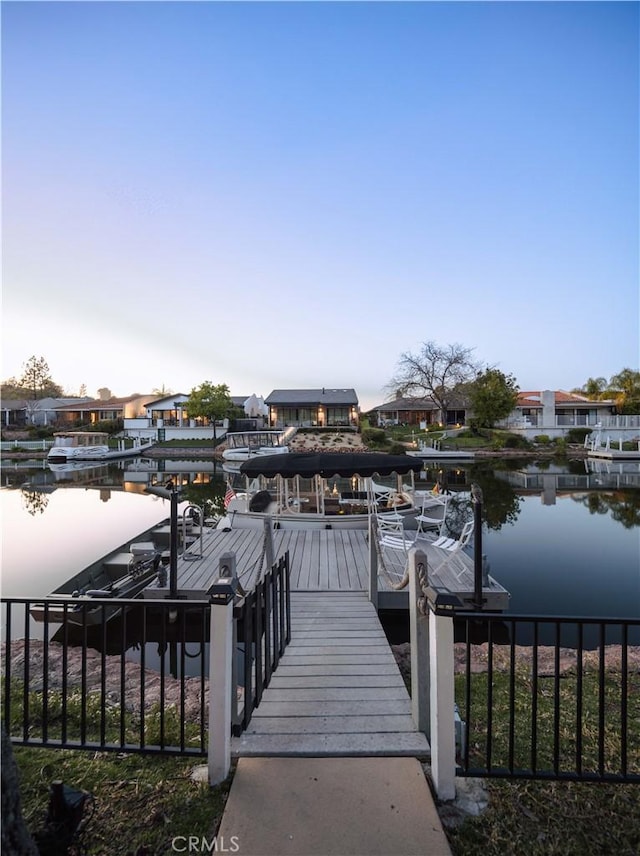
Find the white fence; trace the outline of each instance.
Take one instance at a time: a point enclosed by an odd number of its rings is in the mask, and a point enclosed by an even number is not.
[[[23,440],[1,441],[0,444],[0,451],[4,452],[21,449],[31,451],[47,451],[53,444],[53,440],[49,439],[43,439],[39,440],[31,440],[33,441]]]

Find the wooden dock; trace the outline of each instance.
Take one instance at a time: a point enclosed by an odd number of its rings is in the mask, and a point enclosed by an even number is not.
[[[363,591],[296,591],[292,593],[292,629],[291,640],[245,732],[232,740],[231,752],[236,756],[420,756],[429,754],[427,739],[416,728],[411,715],[411,702],[375,609]]]
[[[272,534],[275,559],[289,551],[292,591],[369,592],[369,552],[368,535],[365,530],[277,530]],[[250,591],[259,573],[266,569],[265,539],[261,530],[238,529],[225,532],[204,528],[201,543],[198,537],[178,561],[178,590],[181,597],[197,599],[205,598],[209,588],[219,575],[220,560],[224,553],[236,554],[236,567],[243,589]],[[460,577],[449,567],[432,574],[433,582],[453,592],[470,607],[474,592],[473,562],[465,553],[459,556],[462,563]],[[383,609],[408,609],[408,589],[394,590],[384,574],[378,576],[378,608]],[[509,593],[491,577],[482,591],[488,609],[500,611],[508,609]],[[439,551],[421,540],[420,547],[426,551],[428,567],[434,567],[442,560]],[[160,588],[154,583],[142,592],[145,597],[165,597],[169,592],[168,585]]]

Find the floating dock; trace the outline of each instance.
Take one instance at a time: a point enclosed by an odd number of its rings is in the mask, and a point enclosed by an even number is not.
[[[277,530],[273,532],[274,561],[289,551],[292,591],[310,591],[369,592],[369,547],[367,530],[351,529],[321,530]],[[243,589],[250,592],[256,580],[267,568],[267,547],[264,533],[258,530],[240,529],[225,532],[204,527],[201,537],[194,529],[194,542],[178,557],[177,576],[177,594],[189,599],[203,599],[219,574],[220,563],[224,553],[235,553],[236,570]],[[464,552],[457,556],[457,574],[450,565],[432,573],[431,582],[452,592],[469,608],[473,607],[474,587],[474,561]],[[378,608],[408,610],[408,587],[395,591],[386,576],[378,574]],[[510,594],[490,576],[483,588],[486,609],[502,612],[508,608]],[[427,567],[436,567],[442,559],[441,552],[426,541],[420,541],[419,546],[427,553]],[[169,579],[165,586],[149,585],[143,592],[143,597],[154,598],[170,596]]]

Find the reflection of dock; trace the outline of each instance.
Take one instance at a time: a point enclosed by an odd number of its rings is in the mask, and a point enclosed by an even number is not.
[[[369,553],[368,536],[366,530],[344,529],[328,530],[278,530],[273,533],[273,546],[275,560],[288,550],[290,559],[292,591],[369,591]],[[204,528],[201,542],[197,539],[185,554],[178,558],[177,587],[180,594],[189,598],[203,598],[214,580],[218,578],[220,561],[224,553],[235,552],[238,576],[245,591],[251,590],[260,571],[266,570],[265,535],[259,530],[241,529],[225,532]],[[438,583],[469,602],[474,596],[473,560],[463,553],[464,569],[459,577],[452,571],[443,570]],[[378,578],[378,606],[382,609],[406,609],[408,605],[408,589],[393,591],[383,575]],[[489,578],[489,583],[483,592],[488,608],[502,610],[508,608],[509,594],[497,582]],[[144,597],[164,597],[169,594],[169,580],[167,586],[159,589],[155,583],[144,591]],[[421,543],[430,565],[436,565],[442,558],[435,559],[436,548]]]

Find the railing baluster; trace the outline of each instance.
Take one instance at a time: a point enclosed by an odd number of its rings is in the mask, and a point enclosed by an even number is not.
[[[42,742],[46,745],[48,738],[48,708],[49,688],[48,684],[49,672],[48,666],[49,652],[49,610],[50,604],[45,602],[43,633],[43,662],[42,666],[43,670],[42,679]],[[29,614],[29,609],[25,606],[25,614]]]
[[[28,605],[25,601],[24,610],[24,660],[23,671],[24,679],[23,702],[23,738],[26,743],[28,739],[28,726],[30,717],[29,702],[30,666],[30,644],[29,621],[28,617],[29,613],[28,609]]]
[[[471,622],[465,622],[466,631],[465,635],[466,643],[465,672],[465,701],[466,729],[467,737],[464,748],[464,770],[469,771],[470,736],[473,726],[473,720],[471,692]]]
[[[102,622],[101,646],[102,650],[101,655],[101,711],[100,734],[100,744],[103,748],[106,743],[106,699],[107,693],[106,684],[106,658],[107,636],[106,605],[102,604],[101,608]]]
[[[146,609],[143,608],[141,616],[141,633],[139,674],[140,692],[139,698],[140,704],[140,724],[139,735],[140,747],[144,750],[146,743],[145,714],[145,679],[146,657]]]
[[[11,735],[12,731],[11,724],[11,681],[12,677],[11,660],[11,639],[12,617],[12,603],[10,602],[4,605],[6,619],[5,630],[5,681],[3,689],[2,701],[4,714],[4,722],[6,735]]]
[[[539,622],[535,620],[534,624],[532,660],[532,697],[531,720],[531,768],[534,775],[537,771],[537,732],[538,710],[538,656],[539,634]]]
[[[584,626],[581,622],[577,624],[578,634],[578,641],[576,661],[576,738],[576,774],[581,775],[583,766],[583,733],[584,729],[583,716],[583,635]]]
[[[87,606],[84,602],[81,607],[82,613],[82,628],[83,638],[81,660],[81,710],[80,733],[80,741],[83,746],[86,742],[87,738],[87,655],[88,647]]]
[[[486,755],[486,762],[487,770],[490,771],[492,767],[493,727],[493,632],[493,623],[489,622],[487,628],[487,654],[488,658],[487,665],[487,732]]]
[[[622,634],[621,669],[621,710],[620,714],[621,736],[620,734],[621,746],[620,772],[623,777],[626,777],[628,770],[627,766],[628,716],[627,696],[628,692],[628,625],[626,622],[621,625]]]
[[[553,769],[557,777],[560,766],[560,624],[557,620],[554,625],[554,695],[553,724]]]
[[[185,715],[186,694],[185,689],[186,655],[186,608],[182,608],[177,612],[180,618],[181,636],[180,682],[180,747],[183,752],[186,744]]]
[[[598,703],[599,707],[598,720],[598,770],[601,777],[604,776],[605,764],[605,670],[606,666],[605,655],[605,646],[606,642],[605,631],[605,625],[602,621],[599,626],[599,663],[598,686]]]
[[[256,690],[256,703],[258,706],[261,700],[264,686],[263,647],[263,612],[264,586],[261,581],[256,585],[255,592],[256,599],[255,620],[255,654],[256,672],[255,676]]]
[[[511,773],[514,769],[515,727],[515,656],[516,634],[516,623],[512,620],[510,623],[510,657],[509,694],[508,758],[508,768]]]
[[[126,638],[127,634],[127,610],[123,609],[121,615],[120,654],[120,687],[119,692],[120,714],[119,728],[120,734],[120,747],[124,748],[126,744],[126,730],[125,707],[125,679],[126,677],[125,664]]]
[[[265,686],[269,685],[271,679],[273,662],[272,639],[272,591],[269,582],[268,573],[262,581],[265,603],[265,618],[264,622],[265,644]]]

